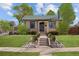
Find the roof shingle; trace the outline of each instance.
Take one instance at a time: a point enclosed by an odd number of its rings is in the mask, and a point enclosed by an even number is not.
[[[21,19],[24,20],[52,20],[50,19],[54,20],[58,20],[57,16],[25,16]]]

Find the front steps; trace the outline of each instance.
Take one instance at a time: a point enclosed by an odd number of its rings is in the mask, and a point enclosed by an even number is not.
[[[23,47],[28,48],[43,48],[47,47],[54,48],[60,48],[64,47],[64,45],[55,39],[55,41],[54,41],[49,38],[48,37],[44,32],[43,34],[41,33],[38,37],[36,41],[34,42],[29,42],[29,43],[24,45]]]
[[[38,44],[41,46],[48,46],[49,44],[48,43],[48,39],[46,38],[40,38]]]
[[[40,34],[40,35],[38,39],[38,45],[41,46],[49,46],[49,42],[48,37],[44,34]]]

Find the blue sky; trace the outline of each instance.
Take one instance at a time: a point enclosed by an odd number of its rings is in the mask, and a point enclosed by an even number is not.
[[[31,7],[32,5],[33,10],[35,15],[42,15],[46,14],[49,10],[51,10],[55,11],[56,14],[59,7],[61,4],[59,3],[28,3]],[[13,18],[13,14],[15,11],[11,8],[14,6],[20,4],[18,3],[0,3],[0,19],[11,21],[15,21],[16,23],[17,24],[18,24],[18,20],[14,17]],[[74,24],[78,23],[79,19],[79,4],[78,3],[74,3],[72,4],[73,6],[76,17],[75,21],[74,19]],[[42,12],[41,10],[42,7]]]

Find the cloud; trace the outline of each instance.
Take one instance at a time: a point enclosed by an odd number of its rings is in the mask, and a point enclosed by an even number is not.
[[[73,25],[77,24],[79,21],[79,9],[78,11],[79,7],[79,4],[75,3],[77,4],[73,3],[73,6],[76,17],[74,21],[73,20],[74,24]]]
[[[0,7],[6,10],[11,10],[12,4],[13,3],[0,3]]]
[[[79,22],[79,18],[77,16],[71,25],[70,23],[70,26],[74,26],[75,25]]]
[[[6,13],[11,16],[13,16],[13,13],[9,11]]]
[[[40,3],[36,4],[36,13],[37,11],[36,15],[37,13],[40,14],[42,13],[43,6],[44,7],[43,3]]]
[[[36,15],[41,14],[45,14],[50,10],[54,11],[56,14],[58,9],[56,6],[57,5],[49,4],[39,3],[41,4],[36,4],[36,14],[35,12]]]
[[[0,7],[4,9],[9,16],[13,16],[13,13],[11,12],[12,8],[10,7],[12,7],[12,3],[0,3]]]
[[[44,6],[43,3],[39,3],[37,4],[39,7],[43,7]]]
[[[79,13],[78,8],[74,8],[74,12],[77,13],[78,11]]]
[[[77,24],[79,21],[79,17],[75,17],[77,18],[73,21],[73,25]]]
[[[75,22],[79,21],[79,18],[77,16],[74,21]]]

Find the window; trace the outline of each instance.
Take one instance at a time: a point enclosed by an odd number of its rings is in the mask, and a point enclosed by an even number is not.
[[[35,21],[30,21],[30,28],[35,28]]]
[[[49,22],[49,28],[55,28],[55,23],[53,22]]]

